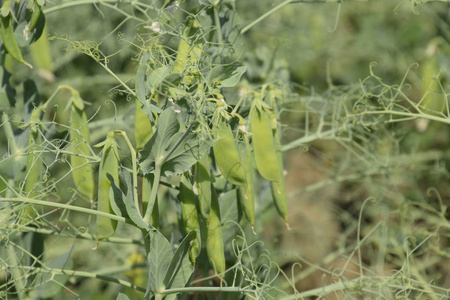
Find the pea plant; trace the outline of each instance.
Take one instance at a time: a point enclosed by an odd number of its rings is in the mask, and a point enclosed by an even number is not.
[[[360,252],[353,250],[351,256],[359,253],[361,279],[334,283],[320,289],[298,292],[294,263],[291,275],[273,261],[270,254],[254,236],[265,226],[261,211],[274,211],[285,232],[290,230],[288,195],[284,152],[321,140],[331,140],[345,146],[357,162],[345,165],[344,175],[335,177],[331,183],[384,175],[387,170],[404,168],[409,156],[389,165],[371,155],[371,130],[412,119],[426,130],[429,122],[448,125],[449,107],[445,86],[433,76],[439,73],[436,55],[430,55],[426,76],[428,89],[419,102],[407,96],[407,83],[388,84],[375,74],[375,64],[369,67],[370,75],[357,84],[341,87],[331,85],[323,95],[305,96],[276,70],[258,79],[251,74],[277,62],[248,62],[243,36],[253,28],[287,5],[304,1],[284,1],[245,26],[241,22],[235,0],[159,1],[78,0],[57,2],[41,0],[1,0],[1,75],[0,104],[5,155],[0,160],[1,259],[0,296],[9,299],[41,299],[80,298],[76,287],[93,285],[101,293],[120,299],[298,299],[349,289],[349,293],[374,292],[376,285],[399,289],[396,281],[391,283],[384,277],[364,277]],[[112,23],[102,43],[57,32],[52,17],[71,9],[82,16],[93,12]],[[106,90],[82,87],[96,84],[85,81],[78,85],[73,78],[63,78],[66,61],[58,58],[53,49],[59,49],[74,59],[85,59],[102,73],[99,81],[114,84],[105,102]],[[284,143],[286,129],[281,113],[298,112],[302,123],[301,136]],[[357,241],[356,249],[362,247],[366,239]],[[442,291],[430,284],[427,289]],[[431,157],[425,156],[423,163],[429,163]],[[101,31],[103,22],[96,23]]]
[[[41,103],[37,85],[30,78],[24,89],[26,112],[19,122],[23,141],[10,129],[16,121],[4,112],[3,119],[9,145],[9,155],[5,162],[12,165],[14,170],[8,179],[3,177],[5,198],[10,204],[2,208],[11,212],[5,219],[11,230],[24,230],[32,241],[27,246],[10,240],[7,247],[12,269],[7,294],[16,294],[20,299],[28,296],[51,297],[47,289],[52,280],[63,286],[68,278],[62,274],[84,275],[75,270],[55,269],[59,262],[43,263],[45,232],[40,227],[45,223],[51,224],[49,207],[63,208],[65,214],[76,211],[93,216],[94,227],[78,237],[92,237],[99,247],[104,243],[113,242],[119,223],[126,223],[141,231],[149,278],[143,287],[121,281],[116,282],[143,292],[146,299],[173,298],[175,294],[198,290],[233,292],[256,295],[256,290],[235,283],[230,286],[224,278],[231,272],[235,282],[238,273],[227,268],[224,243],[226,223],[233,236],[240,217],[232,216],[229,207],[239,213],[243,212],[252,226],[256,226],[253,159],[259,174],[271,183],[273,198],[280,215],[287,221],[287,206],[277,118],[277,104],[282,92],[272,85],[263,85],[259,91],[243,90],[237,103],[230,105],[223,93],[224,88],[237,93],[236,86],[247,69],[239,61],[234,42],[240,35],[233,1],[200,2],[192,8],[184,20],[175,20],[173,11],[180,9],[178,2],[158,10],[159,18],[153,18],[152,6],[141,3],[134,4],[148,20],[140,26],[149,27],[152,35],[135,47],[138,63],[133,87],[121,80],[108,68],[109,59],[95,43],[73,41],[65,37],[50,37],[68,43],[70,49],[81,52],[89,56],[117,79],[134,105],[134,131],[114,129],[107,133],[104,141],[93,145],[91,141],[91,131],[85,109],[87,104],[76,89],[68,85],[60,85],[46,101]],[[24,60],[16,33],[24,23],[30,44],[39,39],[49,39],[43,32],[45,24],[44,1],[4,1],[2,8],[3,77],[11,76],[7,64],[20,64],[33,69],[32,64]],[[159,229],[159,223],[165,216],[159,207],[175,194],[180,215],[181,232],[168,240]],[[90,208],[79,207],[61,197],[57,203],[51,200],[64,177],[70,177],[76,196],[87,199],[92,204]],[[192,278],[195,267],[212,270],[219,280],[216,287],[185,288]],[[57,112],[66,119],[59,123],[49,111],[61,94],[68,96]],[[57,167],[47,164],[47,155],[54,158],[53,164],[67,164],[71,169],[59,179]],[[174,51],[163,44],[164,36],[178,36],[178,47]],[[4,100],[15,106],[14,93],[5,89]],[[29,262],[17,269],[21,257],[15,253],[20,248]],[[163,184],[171,190],[158,196]],[[121,143],[129,150],[125,155],[119,149]],[[39,56],[49,50],[39,45]],[[132,163],[128,167],[125,158]]]

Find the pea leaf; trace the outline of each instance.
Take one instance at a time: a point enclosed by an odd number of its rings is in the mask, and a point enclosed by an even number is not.
[[[211,69],[209,77],[209,82],[211,86],[224,87],[232,87],[236,86],[239,82],[243,74],[246,72],[247,68],[246,66],[243,66],[238,63],[233,64],[224,66],[220,65],[215,67]]]
[[[226,192],[227,193],[222,193],[219,197],[219,202],[221,215],[221,219],[223,231],[223,236],[224,244],[228,245],[230,240],[235,237],[236,230],[238,229],[237,224],[239,224],[240,219],[239,212],[237,197],[237,192],[236,188],[231,190]]]
[[[180,126],[176,117],[175,112],[171,109],[165,109],[159,117],[157,130],[150,140],[146,144],[141,152],[140,166],[144,174],[150,173],[154,170],[156,161],[157,159],[161,159],[168,150],[170,143],[171,139],[179,130]]]
[[[142,57],[139,63],[139,66],[137,70],[135,86],[135,90],[137,99],[143,104],[145,105],[146,103],[146,96],[147,92],[146,87],[145,81],[146,83],[146,75],[147,63],[150,57],[150,52],[146,51]]]
[[[149,264],[148,269],[149,271],[148,276],[148,280],[147,289],[145,295],[145,299],[150,299],[160,290],[165,288],[164,280],[168,269],[171,263],[173,256],[172,248],[170,243],[159,231],[155,231],[151,238],[150,245],[150,249],[149,254],[147,258]]]
[[[3,17],[7,17],[8,15],[12,13],[11,8],[11,4],[12,0],[6,0],[3,4],[0,10],[0,15]]]
[[[161,172],[164,176],[168,176],[180,174],[186,171],[208,151],[212,145],[211,141],[201,138],[195,133],[180,132],[180,126],[176,114],[172,108],[168,108],[162,112],[159,118],[158,127],[155,133],[145,146],[141,152],[140,166],[144,174],[153,172],[158,161]]]
[[[139,213],[134,203],[132,193],[132,188],[129,188],[126,197],[120,189],[117,183],[109,173],[106,175],[111,183],[110,193],[110,197],[111,207],[116,215],[121,216],[130,221],[126,223],[129,223],[138,227],[142,229],[151,230],[149,226],[143,219]],[[128,173],[123,173],[128,187],[132,187],[130,177]]]
[[[129,300],[129,297],[126,295],[122,293],[119,293],[116,299],[117,300]]]
[[[35,297],[44,299],[53,297],[64,287],[70,275],[64,275],[60,274],[56,275],[49,272],[44,272],[37,274],[35,282],[44,284],[38,286],[35,290]],[[73,264],[72,262],[71,255],[74,249],[70,249],[69,251],[47,263],[44,265],[51,268],[63,270],[66,269],[71,269]]]
[[[194,164],[204,156],[212,146],[212,141],[207,140],[203,140],[195,134],[193,133],[187,136],[178,146],[174,152],[169,156],[162,167],[162,175],[167,176],[177,175],[185,172]],[[171,141],[171,146],[176,144],[175,143],[182,138],[183,133],[179,133],[174,135]]]
[[[190,262],[188,253],[190,246],[190,242],[196,238],[196,231],[191,231],[183,240],[177,249],[172,259],[164,279],[164,284],[166,289],[171,288],[175,288],[184,287],[188,281],[193,271],[193,267],[191,262]]]
[[[16,98],[15,100],[16,93],[15,88],[11,85],[11,81],[10,79],[12,74],[8,72],[4,67],[0,68],[0,111],[3,111],[15,106]],[[3,58],[4,53],[0,53],[1,54]]]
[[[147,81],[147,85],[151,92],[154,92],[163,81],[169,74],[170,73],[170,69],[168,66],[164,66],[153,70],[153,72],[148,76]]]
[[[149,91],[146,84],[147,80],[146,71],[148,62],[150,58],[150,52],[146,51],[140,60],[138,69],[136,75],[135,89],[136,95],[137,100],[142,103],[144,111],[149,119],[153,122],[154,120],[153,113],[159,113],[162,111],[157,106],[148,103],[146,98]]]

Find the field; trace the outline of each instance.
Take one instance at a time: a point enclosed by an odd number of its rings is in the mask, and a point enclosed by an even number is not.
[[[449,1],[407,0],[276,0],[164,0],[69,0],[1,0],[0,77],[0,299],[366,299],[450,299],[450,270],[450,6]]]

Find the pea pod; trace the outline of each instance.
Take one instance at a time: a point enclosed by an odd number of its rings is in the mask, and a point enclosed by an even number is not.
[[[152,187],[154,176],[154,174],[149,173],[145,175],[144,176],[142,182],[142,199],[143,215],[145,215],[148,204],[150,198]],[[156,228],[160,227],[159,226],[159,217],[158,198],[156,198],[154,203],[152,207],[151,206],[152,212],[150,221],[150,225]]]
[[[197,64],[198,59],[201,55],[202,51],[202,43],[196,43],[191,47],[185,40],[192,40],[188,36],[191,27],[186,27],[183,33],[183,36],[180,40],[175,63],[173,68],[173,72],[183,72],[187,75],[184,76],[183,80],[186,85],[192,85],[195,80],[195,74],[198,74],[199,72]]]
[[[214,188],[211,183],[212,198],[211,201],[211,207],[209,223],[207,227],[207,231],[206,248],[210,263],[211,263],[217,274],[221,274],[223,278],[226,266],[225,263],[224,246],[222,234],[222,228],[220,210],[218,199],[217,195]]]
[[[240,186],[246,186],[247,184],[245,174],[235,142],[235,138],[227,121],[224,117],[220,116],[213,126],[213,132],[217,139],[214,144],[213,147],[214,156],[218,167],[225,178],[233,184]]]
[[[196,259],[199,255],[201,250],[201,241],[200,226],[199,217],[197,209],[195,195],[192,189],[189,181],[182,174],[180,182],[180,191],[177,197],[180,202],[181,208],[181,213],[183,222],[183,226],[186,233],[193,231],[197,232],[196,238],[192,242],[189,254],[192,262],[195,263]]]
[[[31,32],[35,29],[40,16],[41,16],[42,10],[40,5],[35,1],[33,1],[33,4],[31,17],[27,27],[27,31],[30,32]]]
[[[30,53],[34,64],[37,68],[42,69],[49,72],[40,72],[40,76],[43,77],[49,81],[54,81],[54,76],[52,72],[53,70],[53,64],[51,51],[49,43],[48,35],[47,26],[45,26],[42,34],[39,39],[30,45]]]
[[[42,139],[42,138],[38,130],[37,125],[30,125],[30,134],[28,142],[26,174],[23,191],[24,191],[26,197],[33,198],[38,195],[37,187],[38,189],[44,170],[43,165],[38,152]],[[22,217],[23,222],[26,222],[32,220],[36,217],[36,213],[35,209],[32,205],[28,205],[24,211]],[[31,120],[35,122],[39,120],[38,113],[39,115],[39,110],[34,110],[32,114]]]
[[[274,132],[274,136],[277,158],[278,166],[280,166],[279,171],[279,181],[271,181],[271,188],[275,206],[277,210],[281,217],[285,220],[286,224],[288,224],[287,203],[287,197],[286,193],[284,176],[283,161],[278,131],[277,127]],[[272,120],[276,119],[273,116]]]
[[[253,182],[253,177],[252,154],[251,148],[250,146],[247,133],[243,131],[243,143],[240,144],[238,148],[239,150],[241,161],[242,161],[246,177],[247,184],[244,186],[239,188],[239,198],[245,214],[250,223],[253,228],[255,224],[255,204]]]
[[[31,68],[34,68],[22,58],[22,54],[15,38],[13,28],[11,14],[6,16],[0,16],[1,22],[1,32],[3,43],[7,51],[11,56],[13,58],[20,63],[24,64]]]
[[[134,133],[135,137],[136,149],[139,150],[143,148],[144,146],[150,139],[152,135],[152,127],[149,119],[147,115],[144,111],[141,102],[136,101],[135,114],[135,128]]]
[[[258,108],[254,104],[251,109],[250,116],[251,131],[253,135],[252,140],[255,160],[257,168],[262,177],[270,181],[279,181],[280,167],[277,157],[271,125],[271,121],[267,112],[262,108]]]
[[[84,110],[78,108],[75,103],[79,101],[77,100],[73,102],[70,113],[71,126],[70,129],[70,141],[74,145],[72,149],[73,154],[70,158],[72,167],[72,177],[75,185],[79,192],[86,196],[90,199],[94,199],[95,189],[94,176],[92,167],[89,159],[82,156],[87,156],[91,155],[89,144],[90,144],[90,135],[87,118]],[[80,98],[78,92],[74,91],[72,98],[76,97]],[[79,99],[82,104],[81,98]]]
[[[115,181],[119,182],[119,159],[114,131],[112,131],[107,134],[107,139],[100,145],[103,145],[101,162],[100,163],[99,173],[98,202],[98,210],[107,213],[113,213],[110,203],[110,190],[111,184],[107,176],[108,172],[113,177]],[[106,239],[113,235],[117,225],[117,221],[105,217],[97,216],[97,240]]]
[[[196,179],[195,183],[197,190],[200,211],[204,219],[208,221],[210,212],[211,202],[211,185],[210,168],[209,155],[205,155],[196,163],[195,174]]]
[[[37,150],[41,150],[42,137],[37,125],[40,121],[40,109],[36,109],[32,112],[30,122],[31,122],[29,139],[26,159],[27,159],[25,180],[23,190],[26,197],[31,198],[39,197],[39,187],[41,187],[42,177],[45,171],[43,163],[40,157],[41,153]],[[44,242],[45,238],[43,234],[36,232],[28,232],[23,236],[24,240],[28,246],[26,247],[30,254],[29,259],[27,259],[27,265],[37,267],[41,267],[41,261],[36,259],[36,257],[42,257],[44,250]],[[29,222],[34,220],[38,217],[37,208],[35,205],[28,205],[22,212],[20,222],[21,225],[29,224]],[[29,280],[34,280],[36,276],[32,274],[29,278]],[[31,226],[35,226],[32,222]]]
[[[440,86],[437,76],[440,72],[436,54],[434,54],[427,58],[422,69],[423,85],[424,94],[427,93],[421,103],[428,113],[438,114],[443,112],[445,108],[446,102],[446,98]]]

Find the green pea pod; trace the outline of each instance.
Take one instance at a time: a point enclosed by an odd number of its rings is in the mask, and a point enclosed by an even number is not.
[[[150,198],[152,187],[154,176],[155,175],[151,173],[147,173],[149,174],[144,175],[142,182],[142,201],[143,213],[141,214],[145,215],[148,204]],[[158,197],[157,199],[156,197],[155,202],[151,208],[152,210],[150,225],[156,228],[160,227],[159,226],[159,218]]]
[[[189,181],[182,175],[180,182],[180,191],[177,197],[180,202],[181,208],[181,213],[183,222],[183,226],[186,234],[194,230],[197,233],[196,238],[192,241],[190,250],[189,254],[192,262],[195,263],[196,259],[199,255],[201,250],[201,244],[200,223],[196,203],[195,195],[192,189]]]
[[[39,195],[37,189],[42,178],[42,175],[44,171],[42,160],[39,158],[40,154],[36,151],[40,149],[39,148],[42,141],[42,137],[38,131],[36,125],[32,125],[30,129],[30,134],[28,142],[26,173],[26,175],[23,189],[26,197],[33,198]],[[28,205],[23,212],[22,217],[23,223],[33,220],[37,216],[35,209],[32,205]],[[36,109],[33,113],[33,115],[37,116],[38,111]]]
[[[89,159],[82,156],[87,156],[91,155],[89,144],[90,144],[90,135],[87,118],[84,110],[81,110],[74,105],[72,105],[70,115],[71,124],[70,131],[70,141],[74,145],[71,150],[73,153],[70,158],[72,167],[72,177],[75,185],[79,192],[90,199],[94,199],[95,190],[94,173]]]
[[[24,64],[31,68],[34,68],[22,58],[22,54],[15,38],[12,23],[11,15],[5,16],[0,16],[1,22],[1,32],[3,43],[7,51],[11,56],[13,58],[20,63]]]
[[[228,123],[225,118],[221,117],[213,126],[213,132],[217,139],[214,144],[213,147],[214,156],[218,167],[225,178],[234,185],[243,186],[247,185],[245,174],[235,142],[234,136]]]
[[[250,119],[251,131],[253,135],[252,140],[255,160],[257,169],[263,178],[270,181],[279,181],[280,168],[277,156],[271,125],[271,121],[267,113],[263,108],[259,109],[253,104],[250,114]]]
[[[426,92],[428,93],[422,101],[421,103],[427,113],[439,114],[443,112],[445,108],[446,102],[446,97],[442,91],[437,76],[440,72],[436,54],[428,57],[423,66],[422,71],[423,85],[424,95]]]
[[[30,52],[32,59],[34,63],[37,68],[42,69],[48,71],[47,73],[40,72],[41,77],[43,77],[49,81],[54,80],[54,76],[51,72],[53,71],[53,64],[50,46],[48,37],[47,26],[45,26],[42,34],[39,39],[30,45]]]
[[[283,161],[281,150],[279,137],[278,130],[275,130],[274,138],[276,147],[277,159],[279,167],[280,165],[279,176],[279,181],[271,181],[271,188],[274,201],[277,210],[281,217],[285,220],[286,224],[288,224],[287,203],[287,197],[286,193],[284,176]]]
[[[31,17],[29,22],[28,25],[27,31],[30,32],[31,32],[35,29],[40,16],[41,16],[42,11],[40,5],[35,1],[34,0]]]
[[[39,197],[39,192],[38,190],[41,185],[43,173],[45,172],[44,166],[40,157],[41,153],[37,150],[41,150],[42,137],[38,129],[37,123],[40,122],[40,109],[35,109],[31,115],[31,122],[35,124],[30,125],[30,133],[28,141],[26,172],[24,185],[23,189],[26,197],[31,198]],[[36,259],[36,257],[42,257],[44,250],[44,242],[45,238],[43,234],[35,232],[28,232],[23,236],[24,240],[28,246],[26,248],[31,254],[27,260],[27,265],[30,266],[41,267],[41,261]],[[21,225],[30,225],[29,222],[35,220],[38,215],[35,205],[28,205],[22,212],[20,222]],[[31,274],[29,279],[34,281],[35,275]],[[35,224],[31,222],[31,226],[35,227]]]
[[[253,183],[253,174],[252,157],[252,153],[247,134],[246,132],[243,132],[243,138],[244,142],[240,144],[238,148],[241,160],[243,164],[247,182],[247,185],[239,188],[239,198],[245,214],[250,223],[253,228],[255,224],[255,203]]]
[[[152,135],[152,127],[149,119],[144,111],[142,107],[142,103],[136,100],[135,115],[135,126],[134,133],[135,137],[136,149],[139,150],[143,148],[145,144],[149,141]]]
[[[114,131],[110,131],[107,135],[105,142],[103,143],[102,156],[99,169],[98,204],[98,210],[104,212],[114,214],[110,204],[110,190],[111,184],[107,176],[108,173],[119,183],[119,159]],[[97,216],[97,241],[108,238],[114,234],[118,222],[105,217]]]
[[[200,43],[195,44],[191,47],[185,40],[190,40],[188,36],[191,27],[186,27],[183,33],[183,36],[180,40],[175,63],[173,68],[173,72],[183,72],[187,75],[184,76],[183,80],[186,85],[192,85],[195,80],[194,74],[198,74],[199,72],[197,64],[198,59],[201,55],[202,51],[202,44]]]
[[[222,228],[220,210],[218,199],[217,195],[214,188],[211,183],[212,196],[211,203],[211,207],[209,223],[207,227],[207,231],[206,248],[209,259],[211,264],[215,270],[217,274],[221,274],[223,278],[226,266],[225,263],[224,246],[222,234]]]
[[[209,155],[204,155],[196,164],[196,169],[195,175],[196,179],[195,182],[197,190],[200,211],[204,219],[207,221],[209,220],[210,209],[211,205],[211,187],[210,166]]]

